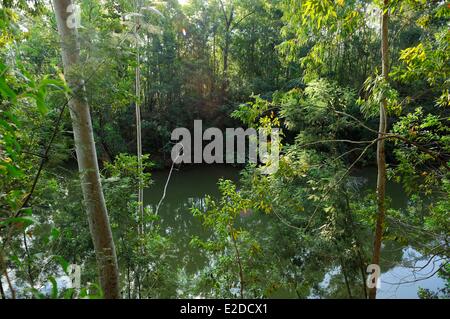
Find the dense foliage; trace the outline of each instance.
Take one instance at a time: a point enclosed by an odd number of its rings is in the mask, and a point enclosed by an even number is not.
[[[104,194],[118,262],[120,291],[123,298],[172,298],[183,297],[268,298],[280,295],[302,298],[368,298],[366,267],[371,261],[377,216],[377,189],[365,192],[354,172],[377,164],[376,142],[385,140],[388,179],[401,184],[408,199],[408,208],[398,208],[395,197],[386,199],[386,217],[382,234],[381,269],[389,269],[402,259],[402,252],[393,247],[414,247],[428,263],[438,257],[440,262],[433,274],[447,280],[447,286],[436,292],[421,288],[417,293],[420,298],[449,298],[450,174],[450,32],[450,5],[444,1],[422,0],[397,1],[336,0],[212,0],[168,1],[78,0],[81,10],[79,34],[81,61],[75,68],[76,76],[85,81]],[[1,298],[103,298],[79,179],[68,102],[78,92],[69,86],[60,56],[61,44],[51,1],[4,0],[0,2],[0,286]],[[220,199],[207,196],[201,205],[193,205],[191,214],[201,222],[207,235],[184,239],[209,261],[193,275],[187,272],[172,233],[162,225],[157,207],[146,206],[143,216],[139,213],[137,191],[140,183],[152,190],[152,171],[171,167],[171,131],[178,127],[192,128],[195,119],[203,119],[203,127],[248,127],[266,130],[280,127],[282,140],[279,168],[273,175],[261,174],[261,165],[242,165],[239,183],[219,180]],[[389,77],[382,76],[380,15],[389,12]],[[139,101],[144,153],[142,171],[136,153],[135,101]],[[81,287],[61,283],[61,278],[71,274],[72,264],[81,265]],[[388,124],[386,135],[378,132],[379,104],[386,105]],[[136,94],[136,68],[140,70],[140,92]]]

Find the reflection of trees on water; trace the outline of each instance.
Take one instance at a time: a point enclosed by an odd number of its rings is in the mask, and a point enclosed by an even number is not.
[[[342,252],[334,245],[326,246],[310,238],[299,239],[296,233],[271,220],[272,216],[265,216],[260,214],[244,215],[239,222],[240,226],[250,230],[260,239],[262,247],[267,247],[266,251],[273,251],[272,262],[277,270],[285,281],[284,286],[274,293],[276,297],[278,292],[281,297],[340,298],[364,298],[364,282],[361,273],[361,267],[355,255],[349,257],[344,248]],[[189,243],[193,235],[205,238],[209,235],[199,220],[193,217],[190,211],[193,206],[205,212],[206,206],[205,197],[189,197],[175,204],[173,201],[164,203],[160,210],[161,226],[174,238],[179,256],[177,262],[179,267],[184,268],[187,276],[192,276],[201,269],[207,267],[213,267],[216,262],[213,257],[204,255],[199,249],[191,247]],[[402,263],[404,246],[392,241],[386,241],[383,247],[383,258],[381,267],[384,273],[388,271]],[[372,247],[372,239],[369,233],[362,241],[364,245],[363,250],[370,251]]]
[[[160,224],[167,234],[169,234],[175,243],[178,255],[177,266],[184,269],[187,273],[192,273],[204,266],[207,260],[205,256],[203,256],[199,250],[190,246],[190,241],[194,235],[205,237],[207,236],[206,231],[199,220],[195,219],[191,212],[191,207],[197,207],[203,210],[206,208],[205,197],[187,197],[189,198],[169,201],[164,202],[160,208],[159,212],[160,218]],[[156,205],[149,205],[155,210]]]
[[[290,229],[283,224],[272,214],[267,215],[257,212],[242,215],[237,225],[250,232],[264,249],[263,257],[269,271],[268,276],[280,277],[280,285],[274,288],[270,296],[274,297],[301,298],[364,298],[365,294],[366,267],[372,250],[373,236],[362,229],[358,231],[361,256],[356,252],[354,239],[355,229],[353,223],[347,219],[345,202],[339,204],[338,208],[341,213],[337,215],[340,219],[338,227],[347,230],[334,241],[322,241],[317,234],[311,233],[307,234]],[[192,179],[188,178],[181,180],[174,179],[171,190],[159,211],[161,226],[174,240],[178,256],[176,263],[186,281],[191,281],[201,269],[212,268],[217,264],[217,258],[189,245],[193,235],[205,239],[210,235],[199,219],[194,218],[191,212],[192,206],[204,212],[206,208],[205,194],[209,194],[216,199],[219,195],[215,186],[216,178],[213,173],[207,181],[202,177],[201,189],[196,189],[198,180],[193,184]],[[383,245],[381,269],[384,274],[404,263],[404,252],[407,244],[393,240],[386,240]],[[353,177],[347,185],[349,192],[361,200],[370,178],[364,177]],[[407,210],[406,204],[399,189],[392,185],[390,189],[396,195],[396,209]],[[292,216],[293,221],[302,222],[296,219],[300,216]],[[151,202],[157,202],[160,198],[154,198]],[[389,287],[384,284],[384,289]]]

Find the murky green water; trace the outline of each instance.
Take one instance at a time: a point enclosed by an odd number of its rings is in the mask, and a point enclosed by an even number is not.
[[[211,165],[207,166],[193,166],[174,171],[170,181],[165,199],[159,210],[162,227],[169,233],[173,235],[180,252],[180,262],[186,265],[186,271],[193,274],[206,262],[196,249],[192,249],[189,245],[190,239],[195,235],[204,237],[208,235],[198,220],[194,218],[190,212],[190,208],[193,204],[202,205],[206,195],[218,197],[217,181],[222,178],[238,181],[239,170],[231,166],[219,165]],[[425,268],[426,261],[410,262],[421,256],[411,247],[405,247],[389,243],[383,250],[384,258],[392,260],[399,260],[398,264],[389,267],[381,277],[381,287],[378,292],[378,298],[417,298],[417,291],[419,287],[435,290],[444,286],[444,282],[436,275],[426,279],[417,281],[417,279],[429,277],[440,265],[438,258],[433,259]],[[161,198],[169,171],[158,171],[153,174],[154,185],[145,192],[145,204],[155,207]],[[400,185],[393,183],[388,183],[388,195],[392,200],[392,207],[398,209],[406,207],[407,199]],[[366,169],[355,173],[365,184],[364,188],[375,189],[376,179],[376,171],[372,169]],[[417,272],[411,271],[413,266],[418,268],[424,268]],[[287,292],[281,297],[296,297]],[[401,284],[399,282],[411,282]]]
[[[219,193],[217,186],[217,182],[221,178],[237,181],[239,172],[238,170],[232,167],[223,165],[224,166],[210,166],[194,167],[173,171],[167,190],[165,199],[160,207],[158,214],[160,218],[161,227],[169,233],[175,238],[177,246],[182,254],[180,257],[186,265],[186,271],[194,274],[205,261],[196,249],[192,249],[189,244],[192,236],[196,235],[203,238],[207,236],[206,232],[200,221],[192,216],[190,209],[194,204],[198,205],[202,204],[206,195],[218,197]],[[150,188],[145,191],[144,197],[145,205],[150,205],[155,209],[163,194],[164,187],[168,177],[169,171],[157,171],[152,174],[152,178],[154,183]]]

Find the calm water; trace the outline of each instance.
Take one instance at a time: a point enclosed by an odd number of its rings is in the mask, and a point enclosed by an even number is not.
[[[230,166],[214,166],[190,167],[186,169],[174,171],[168,188],[166,197],[160,208],[159,214],[161,219],[162,228],[172,235],[179,250],[181,262],[186,266],[186,272],[192,274],[198,270],[207,263],[197,249],[193,249],[188,245],[192,236],[206,237],[209,235],[202,226],[199,220],[195,219],[189,211],[193,204],[198,205],[202,204],[206,195],[218,197],[217,181],[221,178],[229,179],[238,182],[239,170]],[[378,298],[417,298],[418,287],[426,288],[434,291],[445,286],[445,282],[436,275],[431,276],[439,267],[441,263],[439,257],[433,258],[430,263],[411,247],[402,247],[395,243],[387,242],[383,249],[383,256],[385,260],[400,260],[397,264],[387,266],[387,271],[381,275],[381,287],[378,291]],[[169,171],[158,171],[153,174],[154,183],[150,189],[146,190],[145,197],[146,204],[156,207],[162,195]],[[392,199],[392,207],[401,209],[407,205],[407,199],[400,186],[393,183],[388,183],[388,194]],[[365,189],[375,189],[376,171],[372,169],[367,169],[354,174],[365,182]],[[58,287],[71,287],[70,279],[64,275],[57,277]],[[282,292],[273,297],[296,298],[295,294],[287,292]],[[41,291],[49,293],[52,285],[48,284]],[[327,275],[321,284],[325,286],[331,275]],[[413,273],[413,269],[420,270]],[[7,287],[4,281],[2,286]],[[7,288],[5,293],[9,294]]]
[[[239,171],[233,167],[214,165],[215,166],[193,167],[181,170],[174,170],[171,177],[167,190],[166,196],[160,208],[158,213],[160,220],[161,227],[169,233],[175,238],[177,246],[183,254],[180,256],[187,266],[186,271],[191,274],[196,272],[205,261],[197,249],[192,249],[189,244],[191,238],[195,235],[204,238],[208,236],[200,221],[192,216],[190,209],[193,205],[202,205],[207,194],[213,197],[219,197],[219,193],[217,183],[220,178],[238,181]],[[151,205],[155,209],[163,194],[164,187],[168,177],[169,171],[155,171],[152,175],[154,183],[144,194],[144,201],[146,205]]]
[[[186,272],[193,274],[206,262],[196,249],[192,249],[188,244],[193,235],[204,237],[208,235],[198,220],[194,218],[190,212],[190,208],[193,204],[201,205],[206,195],[218,197],[217,181],[222,178],[238,181],[239,170],[230,166],[220,165],[212,165],[208,166],[196,166],[174,171],[169,184],[166,197],[159,211],[162,226],[168,233],[172,234],[177,245],[180,249],[180,258],[186,266]],[[401,247],[396,244],[389,244],[383,248],[383,254],[387,257],[391,254],[404,257],[395,260],[403,259],[399,263],[390,267],[381,277],[381,287],[378,292],[378,298],[417,298],[417,291],[419,287],[430,289],[434,291],[444,286],[444,282],[436,275],[424,280],[416,281],[418,279],[429,277],[440,265],[439,258],[435,258],[425,267],[427,260],[419,260],[420,254],[411,247]],[[145,192],[145,204],[155,207],[162,195],[169,171],[160,171],[153,174],[154,185]],[[398,184],[388,183],[388,194],[392,199],[392,207],[399,209],[407,206],[407,198]],[[365,188],[375,189],[376,177],[376,171],[372,169],[366,169],[355,173],[365,184]],[[419,271],[413,272],[411,267],[423,268]],[[405,284],[398,284],[401,282],[412,282]]]

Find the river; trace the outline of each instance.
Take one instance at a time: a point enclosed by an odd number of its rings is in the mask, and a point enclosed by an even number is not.
[[[180,257],[186,265],[186,271],[193,274],[207,262],[197,250],[190,247],[189,242],[193,235],[207,237],[206,231],[198,220],[191,215],[190,208],[194,203],[201,204],[207,194],[215,198],[219,196],[217,185],[218,178],[224,178],[237,182],[239,178],[239,170],[231,166],[221,165],[212,165],[208,166],[195,166],[173,171],[167,190],[166,196],[159,210],[162,228],[172,235],[180,252]],[[431,276],[440,265],[438,257],[433,258],[430,263],[412,247],[395,245],[390,244],[388,248],[384,246],[383,253],[388,255],[391,253],[402,254],[401,262],[392,266],[384,272],[382,271],[380,287],[378,291],[378,298],[418,298],[417,293],[419,287],[426,288],[434,291],[445,286],[444,281],[436,275]],[[147,189],[144,196],[146,205],[156,206],[161,199],[169,171],[156,171],[153,175],[154,183],[151,188]],[[400,185],[390,182],[387,186],[388,194],[392,199],[392,208],[401,209],[407,206],[407,198]],[[363,188],[375,189],[376,173],[374,169],[363,169],[354,174],[365,181]],[[278,297],[296,297],[291,294],[285,293]],[[326,285],[327,275],[322,284]],[[413,272],[413,267],[421,270]]]
[[[166,196],[159,210],[160,222],[161,226],[174,240],[179,252],[179,259],[185,266],[186,273],[191,274],[195,273],[208,262],[197,249],[190,247],[189,243],[192,236],[207,237],[208,233],[197,219],[192,216],[190,209],[194,204],[201,205],[206,195],[218,198],[219,194],[217,186],[217,182],[221,177],[238,183],[239,177],[239,170],[231,166],[221,165],[210,165],[208,166],[193,166],[179,170],[174,170],[168,186]],[[439,257],[435,257],[430,260],[421,255],[413,247],[405,246],[390,242],[384,245],[382,254],[385,260],[391,259],[400,261],[393,265],[392,264],[381,274],[381,285],[377,293],[378,298],[418,298],[417,293],[419,287],[426,288],[435,291],[445,286],[445,281],[434,274],[440,265]],[[167,170],[153,172],[152,178],[154,182],[152,186],[146,190],[144,196],[145,204],[155,207],[161,199],[169,171]],[[407,206],[407,199],[400,185],[390,182],[387,186],[388,194],[392,199],[392,206],[397,209],[401,209]],[[375,189],[376,171],[372,169],[364,169],[353,174],[365,181],[364,188],[371,190]],[[57,277],[58,287],[71,287],[70,280],[65,274]],[[282,291],[271,297],[296,298],[294,292]],[[331,271],[320,284],[325,287],[333,272]],[[48,283],[41,291],[49,293],[52,286]]]

